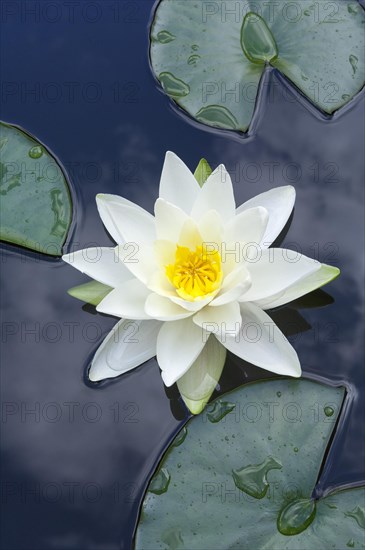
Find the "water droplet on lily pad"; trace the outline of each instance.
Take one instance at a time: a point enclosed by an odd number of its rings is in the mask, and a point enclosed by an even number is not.
[[[278,54],[277,46],[274,38],[264,19],[260,16],[252,12],[248,12],[243,21],[241,29],[241,46],[244,53],[251,62],[257,64],[268,63],[277,58]]]
[[[354,55],[352,53],[349,57],[349,61],[352,67],[354,75],[356,73],[357,69],[358,58]]]
[[[358,525],[364,529],[365,529],[365,508],[358,506],[353,510],[345,513],[346,516],[349,517],[354,518],[358,524]]]
[[[297,535],[305,530],[312,522],[316,513],[316,502],[312,499],[298,499],[286,505],[280,512],[277,522],[277,527],[280,533],[287,536]]]
[[[279,397],[280,398],[282,394],[279,390],[276,394],[278,398]]]
[[[355,543],[354,539],[350,539],[346,544],[346,546],[350,548],[354,548],[355,547]]]
[[[333,408],[329,406],[327,406],[324,408],[324,412],[327,417],[329,417],[333,416],[334,412],[335,412]]]
[[[352,3],[353,4],[348,4],[347,9],[350,14],[355,15],[358,13],[358,6],[357,6]]]
[[[166,468],[162,468],[153,478],[148,489],[151,492],[155,494],[160,495],[166,492],[168,488],[170,482],[171,476]]]
[[[277,469],[282,469],[282,465],[278,460],[271,456],[269,456],[263,463],[256,465],[249,465],[240,469],[234,470],[232,472],[233,479],[236,487],[253,497],[259,499],[264,498],[268,490],[269,486],[267,479],[267,474],[270,470]]]
[[[176,437],[174,441],[173,442],[172,446],[177,447],[181,445],[185,439],[186,437],[188,432],[186,427],[183,427],[182,429]]]
[[[182,80],[176,77],[170,72],[161,72],[158,77],[160,81],[163,88],[167,94],[174,98],[179,98],[187,96],[190,92],[189,86]]]
[[[210,422],[215,423],[219,422],[221,420],[235,408],[235,403],[224,401],[219,400],[214,403],[212,410],[207,413],[207,416]]]
[[[43,154],[43,150],[41,146],[35,146],[31,148],[28,153],[29,157],[33,159],[39,159]]]
[[[210,105],[200,109],[196,114],[195,118],[199,121],[206,124],[212,125],[218,128],[223,128],[238,129],[238,123],[236,119],[232,113],[226,107],[218,105]]]
[[[199,48],[200,47],[196,44],[193,44],[191,47],[191,48],[193,51],[197,51]]]
[[[188,65],[195,66],[196,66],[198,62],[200,59],[200,55],[196,54],[192,54],[188,59],[187,61]]]
[[[157,40],[162,44],[166,44],[172,42],[176,38],[173,34],[168,31],[164,30],[161,31],[157,33]]]
[[[341,96],[343,100],[347,101],[349,100],[351,96],[348,94],[342,94],[342,96]]]
[[[161,539],[162,542],[167,545],[168,550],[178,550],[182,548],[184,548],[184,544],[181,532],[175,529],[170,529],[162,534]]]

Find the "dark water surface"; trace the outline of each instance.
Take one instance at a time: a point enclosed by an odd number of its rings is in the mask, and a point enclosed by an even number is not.
[[[112,244],[97,214],[94,197],[99,192],[121,194],[152,212],[165,150],[173,150],[193,169],[203,155],[213,166],[224,162],[232,176],[238,203],[269,188],[291,183],[297,188],[297,204],[283,244],[341,268],[343,275],[326,289],[335,301],[325,307],[300,310],[305,322],[277,312],[285,329],[307,329],[292,339],[301,359],[305,376],[348,387],[346,407],[317,489],[318,494],[336,486],[364,481],[364,431],[363,416],[364,390],[363,259],[364,243],[363,187],[364,153],[363,96],[338,117],[326,122],[293,95],[273,72],[268,77],[268,101],[260,107],[261,119],[254,136],[247,140],[197,127],[170,107],[167,98],[158,91],[148,65],[148,25],[152,1],[44,2],[17,2],[3,2],[3,90],[3,120],[21,125],[48,145],[66,167],[76,195],[76,222],[69,249]],[[155,359],[113,382],[92,386],[85,383],[84,372],[97,346],[116,320],[99,314],[66,294],[67,289],[85,281],[84,276],[61,261],[46,259],[3,245],[2,250],[3,327],[2,396],[3,401],[2,452],[3,511],[2,542],[5,550],[58,549],[111,550],[130,547],[138,510],[148,479],[166,445],[187,416],[173,389],[166,394]],[[230,357],[221,386],[223,390],[255,377],[271,375]]]

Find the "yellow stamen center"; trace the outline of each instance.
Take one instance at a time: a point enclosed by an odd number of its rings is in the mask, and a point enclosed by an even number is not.
[[[175,288],[180,297],[186,300],[192,301],[202,299],[219,288],[222,280],[221,259],[220,255],[218,251],[208,251],[206,246],[197,246],[195,251],[189,249],[189,248],[177,245],[175,259],[175,263],[166,266],[166,275]]]

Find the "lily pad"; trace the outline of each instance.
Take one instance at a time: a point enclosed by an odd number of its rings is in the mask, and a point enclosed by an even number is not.
[[[178,105],[199,122],[218,128],[247,132],[253,116],[263,73],[269,64],[280,72],[288,79],[319,109],[325,113],[331,114],[346,104],[360,91],[364,84],[364,25],[365,19],[364,10],[356,0],[317,1],[301,0],[294,2],[279,0],[237,2],[236,0],[218,0],[211,2],[176,0],[162,0],[156,9],[151,29],[150,55],[153,70],[163,89]]]
[[[363,509],[364,489],[360,488],[334,492],[319,500],[311,498],[320,470],[345,394],[344,389],[331,387],[307,380],[280,379],[253,383],[225,395],[225,399],[236,406],[217,423],[209,421],[209,409],[188,421],[188,434],[180,447],[171,445],[158,469],[169,472],[170,483],[166,492],[159,495],[146,492],[135,540],[135,548],[146,550],[186,548],[190,550],[263,549],[344,549],[349,540],[353,540],[357,548],[364,547]],[[323,412],[330,406],[334,412],[330,418]]]
[[[51,152],[35,138],[17,127],[1,122],[0,127],[0,146],[1,150],[0,179],[1,209],[0,238],[4,241],[25,247],[32,250],[54,256],[60,256],[71,223],[72,211],[72,201],[66,178],[61,167]]]

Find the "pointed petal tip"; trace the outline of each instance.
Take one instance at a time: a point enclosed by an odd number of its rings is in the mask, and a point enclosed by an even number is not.
[[[100,302],[96,307],[96,311],[99,313],[104,313],[103,310],[102,306],[101,308],[100,306]]]
[[[302,375],[302,371],[300,361],[298,356],[296,352],[293,347],[293,349],[295,352],[295,358],[290,366],[289,365],[288,371],[288,375],[294,378],[300,378]]]
[[[286,192],[288,196],[288,198],[294,198],[295,200],[296,194],[296,190],[294,186],[290,185],[284,185],[276,188],[272,188],[271,192],[275,190],[278,191]]]
[[[223,163],[220,164],[214,169],[212,173],[215,173],[221,171],[226,174],[229,175],[228,171]]]
[[[337,278],[341,274],[341,270],[337,267],[326,264],[320,264],[320,269],[324,276],[317,288],[320,288],[328,284]]]
[[[197,401],[191,400],[182,394],[181,396],[185,404],[188,409],[193,415],[197,415],[201,413],[205,408],[208,402],[205,400],[201,400]]]
[[[341,270],[337,267],[336,266],[332,266],[324,264],[322,265],[326,265],[326,266],[331,273],[332,277],[328,282],[330,282],[335,279],[341,274]]]
[[[171,150],[167,150],[165,154],[165,160],[174,158],[175,159],[182,162],[182,161],[178,155],[172,151]]]
[[[90,382],[98,382],[102,380],[102,378],[98,377],[96,373],[92,371],[92,368],[90,368],[90,369],[87,376]]]
[[[63,261],[69,264],[71,263],[70,260],[71,254],[65,254],[61,256],[62,261]]]
[[[175,380],[169,376],[169,372],[165,371],[161,371],[161,376],[165,386],[167,387],[171,387],[175,382]]]
[[[74,298],[78,298],[77,297],[75,294],[75,288],[76,288],[78,287],[73,287],[69,289],[68,288],[67,293],[68,295]]]

